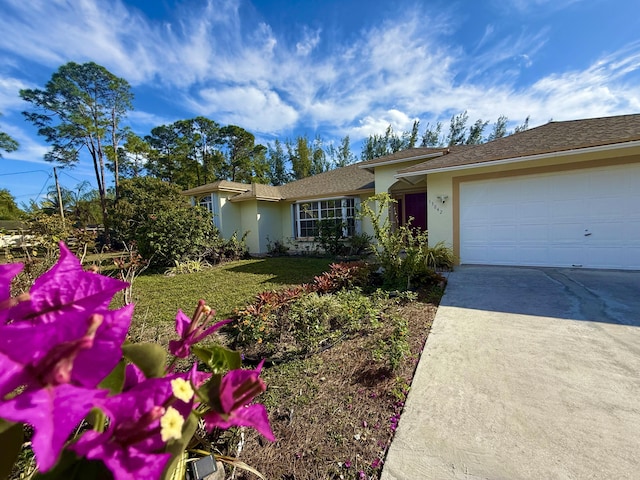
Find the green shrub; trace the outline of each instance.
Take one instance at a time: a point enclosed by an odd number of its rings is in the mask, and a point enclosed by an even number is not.
[[[371,273],[370,266],[363,262],[343,262],[341,263],[334,263],[330,265],[330,270],[318,276],[314,277],[314,280],[310,288],[319,293],[329,293],[338,291],[345,288],[362,287],[366,286],[369,282],[369,278]]]
[[[286,255],[289,249],[281,240],[277,240],[271,241],[269,237],[267,237],[267,253],[272,256],[279,256]]]
[[[218,235],[219,236],[214,237],[210,243],[205,249],[201,257],[210,263],[215,264],[221,263],[225,261],[230,261],[248,258],[249,256],[248,248],[246,244],[246,237],[249,232],[245,232],[239,240],[237,233],[235,231],[229,239],[225,239]]]
[[[432,247],[428,247],[426,254],[427,259],[426,260],[428,266],[433,269],[452,270],[457,260],[451,248],[446,246],[444,242],[439,242]]]
[[[186,208],[176,208],[169,211],[162,211],[150,216],[145,222],[140,225],[136,232],[136,243],[140,254],[149,261],[151,266],[158,267],[165,267],[173,265],[176,261],[181,262],[200,256],[212,242],[217,239],[217,234],[208,214],[199,208],[190,206]]]
[[[349,335],[378,325],[378,317],[381,313],[379,306],[374,304],[370,298],[362,293],[359,289],[343,290],[334,294],[320,295],[314,292],[305,295],[292,303],[287,313],[279,319],[284,323],[281,327],[289,329],[292,335],[298,343],[300,349],[304,351],[311,351],[323,343],[334,339],[340,336]]]
[[[236,321],[229,325],[228,330],[238,347],[253,347],[267,354],[273,353],[272,348],[276,342],[287,343],[295,351],[310,352],[325,342],[330,341],[338,337],[378,327],[383,303],[376,297],[370,297],[363,294],[360,288],[343,289],[332,293],[317,290],[313,283],[302,286],[278,291],[267,291],[257,295],[255,301],[249,305],[235,311],[233,317]]]
[[[344,224],[336,219],[323,219],[318,222],[318,231],[315,238],[323,252],[328,255],[335,256],[341,255],[345,253],[345,246],[342,241],[343,237],[343,230]]]
[[[348,239],[347,243],[349,247],[349,255],[362,256],[367,255],[371,253],[372,243],[373,237],[365,232],[360,233],[355,233]]]
[[[383,361],[388,365],[391,370],[395,370],[400,366],[402,361],[410,352],[410,347],[408,341],[408,327],[407,320],[398,315],[392,315],[386,320],[393,325],[391,331],[385,340],[380,340],[372,352],[374,360],[379,361]]]
[[[165,271],[165,275],[169,276],[173,276],[181,274],[186,274],[199,272],[209,264],[200,260],[186,260],[188,261],[181,262],[175,261],[175,265],[169,268]]]
[[[451,268],[456,261],[452,251],[441,242],[429,248],[427,232],[414,228],[409,224],[393,228],[389,219],[383,212],[390,211],[390,207],[395,201],[386,192],[369,198],[361,207],[361,215],[370,219],[373,226],[377,244],[374,252],[382,269],[383,284],[386,288],[399,289],[409,289],[416,286],[428,284],[439,283],[443,278],[433,272],[435,268]],[[377,203],[377,209],[372,208],[371,203]]]
[[[111,216],[114,239],[125,244],[135,243],[140,254],[149,262],[151,267],[171,267],[177,262],[200,258],[207,248],[219,241],[219,237],[213,225],[210,214],[204,208],[192,206],[188,199],[180,194],[180,187],[152,177],[138,177],[131,179],[122,179],[119,189],[119,196]]]

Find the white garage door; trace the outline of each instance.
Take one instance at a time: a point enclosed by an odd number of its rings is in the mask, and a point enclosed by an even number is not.
[[[539,266],[579,266],[590,268],[640,269],[640,164],[620,166],[462,183],[460,185],[460,259],[463,264],[526,265]]]

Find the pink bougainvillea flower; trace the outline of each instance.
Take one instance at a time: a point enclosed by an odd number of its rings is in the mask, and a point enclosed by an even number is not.
[[[184,358],[189,356],[191,346],[199,342],[223,326],[232,321],[231,319],[224,320],[208,326],[215,315],[215,310],[213,310],[205,304],[204,300],[200,300],[192,318],[188,317],[179,309],[176,316],[176,331],[180,338],[179,340],[172,340],[169,344],[169,351],[177,357]]]
[[[138,375],[130,377],[132,381],[130,389],[118,395],[102,400],[99,405],[110,419],[109,426],[105,432],[87,431],[69,448],[85,458],[101,460],[111,471],[115,480],[129,480],[143,478],[160,478],[170,456],[165,450],[167,438],[176,438],[181,434],[182,423],[190,413],[193,407],[193,399],[186,402],[177,398],[173,392],[172,381],[178,378],[183,379],[185,374],[144,380]],[[139,383],[133,384],[138,379]]]
[[[73,430],[87,414],[100,398],[104,398],[109,391],[77,387],[69,384],[63,384],[55,387],[51,387],[25,392],[11,400],[1,403],[0,408],[3,418],[11,421],[28,423],[34,426],[34,435],[32,441],[32,446],[40,470],[45,472],[54,466],[66,442]]]
[[[20,322],[0,327],[0,411],[3,418],[11,421],[28,423],[34,426],[33,448],[41,471],[46,471],[54,465],[67,439],[73,430],[99,399],[107,394],[107,390],[99,390],[95,387],[114,367],[121,357],[120,346],[126,334],[133,309],[126,307],[117,311],[106,311],[100,314],[91,314],[84,322],[74,321],[60,321],[42,324],[34,328],[29,322]],[[8,398],[7,395],[17,392],[18,387],[23,387],[18,395]]]
[[[29,321],[33,324],[51,323],[62,316],[67,320],[77,315],[86,317],[85,311],[106,310],[117,292],[127,287],[128,283],[109,277],[83,270],[81,263],[65,245],[62,241],[60,247],[60,257],[56,265],[36,280],[29,293],[28,300],[20,302],[9,310],[9,321]]]
[[[126,336],[133,312],[132,306],[113,311],[107,308],[115,292],[124,287],[125,283],[82,270],[80,263],[61,242],[61,258],[55,266],[37,280],[28,295],[2,301],[0,309],[0,411],[3,419],[28,423],[34,426],[33,448],[41,471],[46,471],[54,465],[70,433],[94,405],[96,400],[105,396],[107,392],[95,388],[110,373],[122,356],[121,346]],[[0,295],[8,297],[8,279],[19,271],[19,266],[4,266],[0,272]]]
[[[266,390],[266,386],[259,376],[263,362],[261,362],[255,370],[233,370],[227,373],[221,380],[218,394],[218,398],[211,398],[212,410],[203,416],[209,430],[215,427],[226,429],[235,426],[247,426],[255,429],[270,441],[276,441],[269,423],[266,408],[261,404],[248,405],[256,395]]]

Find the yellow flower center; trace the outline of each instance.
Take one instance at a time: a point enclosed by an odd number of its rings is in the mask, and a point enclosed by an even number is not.
[[[175,397],[180,400],[184,402],[189,402],[193,398],[194,392],[189,382],[181,378],[176,378],[171,381],[172,392]]]
[[[171,439],[179,439],[182,435],[182,428],[184,423],[184,419],[176,409],[172,407],[168,407],[165,413],[160,420],[161,428],[161,439],[165,442]]]

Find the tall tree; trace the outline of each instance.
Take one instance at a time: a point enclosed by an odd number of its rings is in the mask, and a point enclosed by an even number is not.
[[[134,178],[142,175],[149,158],[151,151],[150,145],[142,138],[137,135],[132,131],[128,131],[126,137],[123,147],[119,149],[120,167],[122,175],[128,178]]]
[[[420,120],[414,120],[411,131],[407,131],[403,132],[402,137],[403,148],[414,148],[417,143],[419,132],[419,128]]]
[[[405,131],[398,135],[390,124],[383,135],[377,134],[370,135],[364,143],[362,149],[361,156],[362,160],[367,160],[395,153],[402,150],[415,147],[417,143],[419,134],[419,120],[415,120],[410,131]]]
[[[19,143],[5,132],[0,131],[0,158],[2,158],[2,151],[9,153],[14,151],[18,149]]]
[[[507,136],[507,126],[508,118],[504,115],[500,115],[497,120],[493,127],[491,132],[487,138],[487,141],[491,141]]]
[[[294,145],[287,141],[287,147],[292,167],[293,176],[295,180],[301,179],[310,176],[312,172],[312,165],[313,161],[312,156],[312,148],[307,137],[305,136],[298,136]]]
[[[0,220],[18,220],[23,216],[24,212],[18,208],[14,198],[8,189],[0,189]]]
[[[515,127],[513,134],[518,133],[525,131],[529,128],[529,122],[530,118],[528,115],[521,125]]]
[[[216,147],[221,142],[220,133],[220,125],[216,122],[205,117],[199,116],[192,119],[179,121],[174,124],[181,136],[181,139],[184,144],[186,155],[190,158],[190,163],[196,166],[196,173],[199,184],[205,184],[215,179],[220,173],[223,159]]]
[[[220,128],[220,143],[226,158],[225,173],[226,180],[240,182],[250,182],[258,177],[256,174],[256,166],[260,163],[259,171],[262,169],[262,161],[265,151],[265,147],[261,145],[256,146],[254,135],[238,126],[231,125]]]
[[[433,126],[429,123],[428,123],[422,136],[421,147],[436,147],[444,145],[444,140],[442,136],[442,122],[438,122]]]
[[[191,188],[198,185],[197,166],[194,160],[189,157],[189,147],[183,138],[178,125],[174,123],[169,125],[161,125],[153,128],[150,135],[146,136],[145,140],[149,145],[151,149],[146,168],[147,172],[152,176],[167,182],[176,184],[184,188]]]
[[[31,112],[23,112],[26,118],[38,128],[38,132],[53,147],[45,156],[46,160],[66,166],[73,166],[79,162],[81,149],[86,149],[91,157],[97,182],[104,226],[108,227],[107,203],[105,169],[105,146],[110,143],[115,152],[118,148],[120,122],[132,107],[131,103],[133,96],[127,81],[114,75],[102,66],[92,62],[81,64],[70,62],[60,67],[43,89],[25,89],[20,91],[21,98],[33,105],[36,110]],[[116,164],[115,173],[118,178],[118,169]]]
[[[384,135],[378,134],[374,134],[369,136],[363,145],[361,157],[364,160],[376,158],[390,154],[401,149],[402,143],[393,130],[392,126],[388,125]]]
[[[267,156],[268,148],[261,144],[255,145],[251,155],[252,161],[253,177],[252,175],[251,181],[258,183],[266,184],[270,183],[270,165]]]
[[[282,143],[277,139],[276,139],[273,146],[269,145],[268,150],[269,174],[269,182],[275,186],[283,185],[289,181],[290,177],[286,167],[286,158]]]
[[[469,135],[466,140],[464,144],[471,145],[479,144],[483,143],[483,132],[487,125],[488,125],[488,121],[484,121],[479,118],[469,129]]]
[[[356,161],[355,155],[351,152],[350,141],[350,137],[347,135],[341,139],[340,144],[338,147],[332,144],[326,149],[333,168],[339,168],[344,167],[353,163]]]
[[[329,164],[327,160],[326,152],[323,148],[323,143],[322,139],[317,135],[313,142],[312,147],[312,156],[311,175],[315,175],[329,170]]]
[[[447,136],[447,146],[457,145],[465,144],[466,132],[466,126],[468,119],[468,115],[466,110],[462,113],[451,116],[449,132]]]

